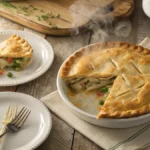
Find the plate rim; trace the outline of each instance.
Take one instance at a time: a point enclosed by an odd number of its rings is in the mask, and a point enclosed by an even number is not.
[[[29,77],[28,75],[25,79],[21,80],[21,79],[18,81],[19,80],[15,81],[17,80],[12,81],[9,83],[10,82],[4,83],[6,82],[0,83],[0,86],[4,87],[5,86],[13,86],[23,84],[31,81],[34,80],[44,74],[51,66],[54,60],[54,51],[52,46],[47,40],[40,36],[35,33],[21,30],[2,30],[4,31],[0,31],[0,36],[6,35],[9,34],[19,34],[19,36],[22,35],[28,35],[33,37],[34,38],[35,38],[43,44],[47,50],[48,54],[49,54],[48,56],[49,58],[50,54],[52,59],[46,63],[48,64],[43,68],[42,69],[41,71],[37,73],[34,76],[30,75],[33,76],[29,78]],[[52,51],[49,51],[50,50]]]
[[[43,137],[43,138],[38,141],[38,143],[36,143],[37,140],[33,143],[35,143],[30,149],[27,150],[32,150],[38,147],[46,140],[50,133],[52,129],[52,118],[51,114],[49,110],[46,106],[41,100],[34,97],[30,95],[24,93],[18,92],[4,91],[5,92],[0,92],[0,96],[2,95],[6,95],[7,98],[7,96],[9,97],[14,95],[16,96],[20,95],[18,96],[23,96],[29,98],[30,100],[28,101],[36,101],[40,105],[45,109],[43,109],[49,118],[48,122],[45,123],[49,124],[47,126],[47,130],[46,134],[44,131],[43,134],[44,132]],[[27,145],[23,145],[23,146],[19,148],[15,148],[14,150],[22,150],[22,148],[30,148],[25,146]]]

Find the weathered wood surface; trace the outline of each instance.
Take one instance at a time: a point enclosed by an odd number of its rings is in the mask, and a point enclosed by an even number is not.
[[[53,35],[67,35],[72,33],[69,31],[75,27],[80,27],[85,25],[93,16],[98,15],[96,16],[101,16],[102,21],[104,17],[108,17],[112,16],[118,18],[123,18],[127,17],[132,13],[134,4],[134,0],[124,0],[123,2],[119,0],[94,0],[90,1],[84,0],[53,0],[49,1],[45,0],[40,1],[38,0],[32,0],[28,1],[12,2],[8,3],[0,2],[0,16],[7,18],[13,21],[43,33]]]
[[[52,66],[50,68],[46,73],[37,79],[28,83],[14,87],[0,87],[0,91],[15,91],[25,93],[33,96],[37,98],[40,98],[56,90],[56,78],[58,70],[63,61],[72,53],[81,47],[82,47],[91,43],[100,42],[105,40],[108,41],[126,41],[132,43],[138,43],[143,40],[146,36],[150,36],[150,32],[149,27],[150,23],[150,19],[145,16],[142,9],[141,4],[142,0],[137,0],[135,4],[135,9],[134,13],[131,18],[132,30],[130,34],[125,36],[126,33],[121,36],[117,36],[114,34],[120,34],[113,31],[118,29],[118,23],[116,22],[112,29],[110,27],[111,34],[107,35],[107,32],[102,32],[104,31],[99,30],[94,33],[90,32],[83,33],[79,35],[72,37],[58,37],[46,36],[46,39],[52,44],[55,54],[55,59]],[[46,141],[39,147],[35,150],[102,150],[102,149],[85,137],[71,127],[66,123],[56,116],[57,115],[52,114],[53,124],[52,132],[48,137]],[[0,29],[17,29],[22,30],[25,28],[0,17]],[[130,24],[127,20],[125,22]],[[102,34],[105,37],[101,37]]]

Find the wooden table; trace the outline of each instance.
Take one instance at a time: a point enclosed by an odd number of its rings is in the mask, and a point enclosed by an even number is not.
[[[104,38],[95,38],[95,35],[91,32],[85,32],[87,33],[82,33],[76,36],[70,37],[58,37],[46,36],[46,40],[50,42],[54,50],[55,54],[55,60],[50,68],[45,74],[33,81],[22,85],[10,87],[0,87],[0,91],[13,91],[25,93],[33,96],[40,99],[42,97],[56,90],[56,76],[59,68],[63,61],[72,53],[78,49],[89,44],[97,42],[101,42]],[[49,136],[45,142],[38,148],[35,150],[103,150],[99,147],[75,130],[70,126],[54,114],[52,114],[53,126],[52,130]],[[141,0],[136,0],[135,5],[135,10],[131,18],[132,30],[130,34],[126,37],[117,37],[112,33],[105,39],[108,41],[126,41],[130,43],[134,43],[137,44],[141,41],[147,36],[150,36],[150,20],[143,12],[142,7]],[[25,28],[22,26],[14,23],[0,17],[0,29],[17,29],[22,30]]]

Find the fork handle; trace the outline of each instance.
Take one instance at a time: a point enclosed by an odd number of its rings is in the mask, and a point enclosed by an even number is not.
[[[7,129],[5,132],[0,135],[0,139],[1,138],[9,131]]]

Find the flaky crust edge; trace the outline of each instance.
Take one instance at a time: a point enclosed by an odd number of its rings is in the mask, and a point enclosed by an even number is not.
[[[78,58],[82,57],[82,55],[86,50],[90,50],[93,51],[93,46],[94,47],[97,47],[94,50],[99,49],[104,50],[110,48],[115,48],[119,47],[120,48],[124,48],[128,49],[133,50],[144,55],[150,54],[150,50],[148,50],[148,49],[141,46],[138,46],[134,44],[130,44],[125,42],[105,42],[101,43],[97,43],[86,46],[78,50],[69,57],[67,59],[63,64],[63,66],[61,68],[60,73],[60,77],[64,78],[68,76],[69,72],[71,69],[72,65],[75,61]]]
[[[15,34],[13,35],[9,38],[7,42],[8,42],[14,39],[25,49],[25,50],[24,54],[23,51],[21,54],[21,51],[18,55],[14,55],[14,53],[10,52],[12,53],[9,53],[6,55],[3,54],[3,56],[0,52],[0,57],[2,58],[9,57],[13,58],[24,57],[32,57],[33,53],[33,50],[31,46],[26,40]]]
[[[149,97],[150,87],[150,82],[146,82],[138,93],[136,98],[139,102],[139,105],[143,103],[140,103],[144,101],[142,100],[147,100],[144,105],[139,108],[125,111],[114,111],[110,109],[106,111],[105,110],[103,107],[102,109],[97,116],[97,120],[99,118],[127,118],[139,116],[149,113],[150,113],[150,103],[148,103],[146,106],[146,103],[149,102]]]
[[[142,108],[131,110],[120,112],[115,112],[117,111],[113,112],[111,110],[108,114],[108,112],[106,113],[101,111],[97,116],[97,119],[102,118],[117,118],[115,119],[120,118],[128,118],[140,116],[145,114],[150,113],[150,105],[146,106],[143,106]]]

